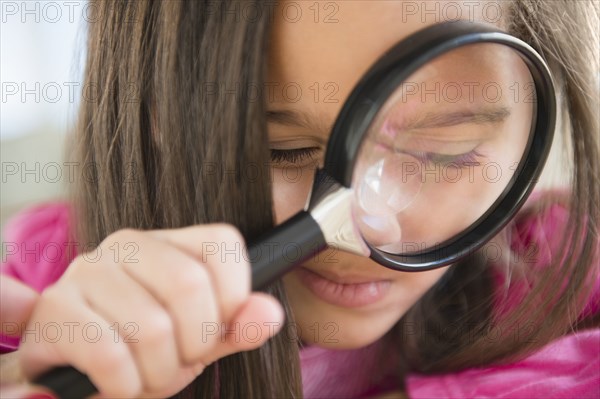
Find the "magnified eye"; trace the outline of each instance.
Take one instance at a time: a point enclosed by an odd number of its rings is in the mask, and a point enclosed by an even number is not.
[[[275,164],[295,164],[299,166],[307,165],[317,160],[317,155],[320,150],[320,147],[305,147],[307,148],[289,149],[284,150],[278,149],[271,149],[271,161]]]

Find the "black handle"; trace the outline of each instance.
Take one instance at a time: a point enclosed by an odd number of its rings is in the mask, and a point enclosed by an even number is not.
[[[70,366],[64,366],[55,368],[37,378],[34,382],[34,384],[47,387],[54,393],[57,398],[65,399],[84,398],[99,392],[87,376],[79,371],[75,368]]]
[[[308,212],[302,211],[284,223],[275,227],[266,234],[260,237],[256,243],[249,246],[248,251],[249,259],[252,266],[252,290],[255,291],[263,288],[283,275],[294,267],[326,248],[326,242],[320,227]]]
[[[258,239],[257,243],[248,246],[248,255],[252,268],[252,291],[261,289],[315,254],[322,251],[326,246],[326,242],[319,226],[308,212],[301,211],[289,220],[271,230],[266,234]],[[37,378],[33,383],[51,389],[57,397],[66,399],[87,397],[96,393],[97,390],[87,376],[71,366],[65,366],[53,369]]]

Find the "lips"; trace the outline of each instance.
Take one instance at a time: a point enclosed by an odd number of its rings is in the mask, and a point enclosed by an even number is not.
[[[360,284],[380,281],[389,280],[384,278],[379,278],[375,276],[369,276],[351,275],[353,274],[345,275],[347,274],[342,275],[328,270],[322,270],[316,271],[308,268],[302,267],[304,269],[312,273],[314,273],[326,279],[338,284]]]
[[[388,292],[391,285],[391,280],[379,279],[375,277],[371,276],[346,275],[342,276],[329,271],[322,271],[316,272],[300,266],[295,272],[296,272],[299,279],[315,296],[328,303],[338,306],[349,308],[356,308],[365,306],[376,303],[384,298]]]

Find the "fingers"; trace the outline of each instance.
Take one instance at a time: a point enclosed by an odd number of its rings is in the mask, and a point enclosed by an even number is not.
[[[0,275],[0,324],[2,325],[1,334],[5,335],[17,337],[21,336],[22,330],[29,318],[37,300],[39,295],[36,291],[20,282],[8,276]]]
[[[223,320],[228,321],[233,317],[235,312],[243,302],[247,299],[251,289],[251,270],[247,260],[243,256],[244,239],[234,227],[223,224],[217,224],[208,229],[204,226],[194,226],[182,229],[149,231],[155,237],[168,243],[190,255],[203,264],[209,272],[215,287],[216,294],[223,299],[220,303],[220,313]]]
[[[139,263],[123,263],[122,267],[125,272],[144,287],[165,309],[171,317],[173,322],[173,331],[160,331],[160,334],[176,336],[179,349],[179,355],[184,363],[193,364],[203,357],[216,344],[216,340],[199,340],[198,337],[202,330],[204,323],[216,323],[221,320],[217,301],[227,301],[227,299],[217,296],[210,274],[204,266],[185,253],[174,248],[170,245],[140,233],[136,240],[140,250],[138,255]]]
[[[109,323],[90,309],[72,291],[51,287],[44,292],[41,302],[32,315],[32,319],[39,325],[34,327],[31,322],[27,325],[29,330],[44,330],[45,326],[55,325],[64,326],[75,322],[81,326],[89,326],[84,334],[62,335],[50,338],[46,335],[38,336],[24,336],[20,350],[20,361],[26,377],[32,379],[53,366],[70,364],[89,376],[94,385],[106,396],[117,397],[132,397],[141,391],[142,381],[131,353],[123,340],[115,339]],[[36,345],[31,345],[34,339]]]
[[[259,293],[250,294],[251,278],[251,268],[242,253],[244,244],[243,239],[236,229],[228,225],[211,225],[210,230],[203,226],[196,226],[180,229],[150,231],[151,235],[180,249],[201,262],[204,267],[209,271],[216,295],[219,299],[220,324],[212,323],[205,316],[201,330],[202,334],[194,334],[193,339],[200,342],[199,336],[205,342],[210,341],[211,335],[218,339],[218,344],[215,350],[204,358],[207,365],[220,358],[236,352],[255,349],[261,346],[281,329],[284,321],[284,311],[278,301],[270,295]]]
[[[233,353],[258,348],[281,329],[284,316],[283,309],[276,299],[266,294],[250,292],[250,265],[242,258],[243,239],[237,230],[227,225],[211,225],[172,230],[150,231],[121,230],[107,237],[100,246],[105,249],[117,248],[113,244],[136,243],[136,255],[125,260],[109,257],[91,261],[82,256],[77,258],[58,282],[42,295],[32,315],[36,323],[66,325],[75,321],[80,326],[87,324],[97,325],[101,338],[92,343],[78,336],[79,340],[62,340],[58,342],[24,343],[21,363],[31,378],[54,366],[70,364],[88,375],[103,396],[114,397],[149,396],[171,396],[182,389],[201,373],[208,364]],[[219,251],[228,251],[229,256],[221,257]]]
[[[206,360],[207,365],[223,357],[242,351],[252,350],[258,348],[280,331],[284,322],[284,311],[281,305],[276,299],[269,295],[264,293],[253,293],[250,297],[244,304],[232,322],[221,333],[221,344],[216,349]]]
[[[171,379],[175,377],[179,364],[179,359],[174,324],[167,310],[142,286],[135,280],[118,268],[103,268],[104,278],[94,278],[92,273],[81,281],[81,294],[87,301],[93,310],[107,320],[111,320],[111,328],[116,335],[128,345],[134,356],[135,361],[142,378],[143,386],[148,390],[159,389],[169,383]],[[124,298],[128,306],[124,306]]]

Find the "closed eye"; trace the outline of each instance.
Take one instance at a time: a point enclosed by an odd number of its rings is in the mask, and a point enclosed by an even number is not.
[[[278,164],[282,163],[299,164],[308,161],[313,161],[316,154],[320,151],[320,147],[305,147],[307,148],[289,149],[284,150],[276,149],[271,149],[271,162]]]
[[[462,154],[457,154],[453,155],[428,152],[422,152],[408,153],[420,161],[431,166],[435,165],[440,166],[449,166],[463,168],[470,166],[479,166],[480,164],[479,160],[483,155],[475,150],[470,151]]]

